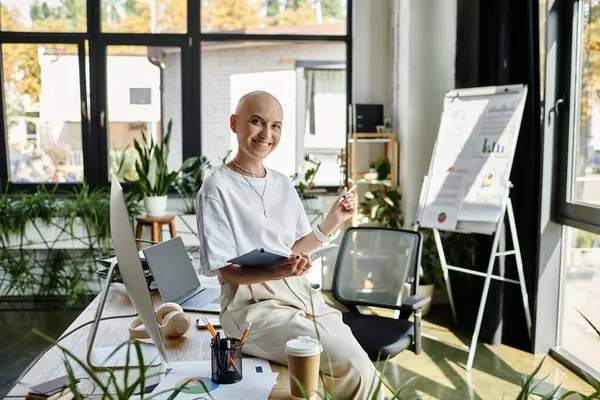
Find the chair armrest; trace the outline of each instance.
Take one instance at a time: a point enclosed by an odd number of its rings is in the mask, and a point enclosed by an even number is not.
[[[402,311],[409,312],[413,312],[421,308],[427,304],[431,301],[431,297],[427,296],[419,295],[413,295],[405,299],[401,306]]]

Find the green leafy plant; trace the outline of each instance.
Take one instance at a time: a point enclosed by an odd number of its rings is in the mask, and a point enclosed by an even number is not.
[[[546,394],[539,393],[537,389],[547,378],[547,376],[541,379],[536,379],[536,377],[539,372],[546,357],[544,357],[530,375],[523,375],[521,389],[515,400],[541,399],[546,400],[574,398],[570,396],[579,396],[580,399],[588,400],[595,399],[600,399],[600,382],[597,381],[592,377],[586,374],[588,383],[594,388],[595,392],[588,396],[583,396],[574,391],[568,391],[559,395],[562,384],[552,387]]]
[[[94,370],[89,367],[86,362],[80,359],[67,349],[51,338],[33,328],[33,333],[47,341],[53,346],[59,347],[64,356],[64,365],[67,372],[68,382],[64,389],[69,388],[75,400],[82,400],[89,397],[89,393],[83,393],[78,386],[81,376],[75,374],[73,364],[84,370],[85,376],[102,395],[101,399],[116,400],[125,400],[137,395],[142,399],[151,399],[169,394],[168,400],[175,399],[179,393],[187,387],[191,380],[185,382],[177,387],[149,395],[145,395],[146,381],[161,376],[165,372],[150,373],[148,366],[144,365],[142,349],[140,343],[136,341],[122,343],[108,358],[127,345],[127,349],[122,384],[112,369],[102,368]],[[135,355],[139,361],[140,366],[134,368],[138,371],[137,378],[131,382],[130,373],[133,368],[130,363],[132,346]],[[203,382],[199,381],[205,391],[205,395],[212,399],[208,389]],[[103,375],[107,375],[109,379],[104,379]]]
[[[0,196],[0,219],[2,222],[0,225],[0,240],[4,245],[9,240],[11,233],[18,231],[22,231],[16,226],[15,219],[15,212],[14,208],[15,200],[5,192]]]
[[[84,182],[80,188],[76,188],[71,192],[67,193],[73,196],[64,204],[63,213],[72,234],[76,221],[81,221],[89,233],[95,233],[99,240],[106,240],[110,238],[110,230],[108,214],[110,206],[108,192],[103,188],[98,188],[93,190]]]
[[[141,145],[135,138],[133,144],[139,159],[135,162],[135,167],[138,177],[136,180],[126,180],[126,182],[135,184],[140,192],[146,197],[167,195],[171,187],[175,182],[180,170],[189,168],[194,161],[192,158],[185,161],[179,170],[170,171],[168,165],[168,158],[170,150],[170,142],[172,127],[172,120],[169,120],[166,134],[160,143],[155,141],[151,136],[149,144],[143,128],[142,133],[143,142]]]
[[[110,173],[115,175],[120,181],[135,180],[138,178],[135,166],[138,159],[137,154],[134,149],[133,150],[129,144],[122,150],[111,150],[111,158]]]
[[[9,296],[56,295],[67,296],[67,304],[71,304],[79,299],[84,298],[92,291],[87,286],[94,274],[95,258],[106,252],[106,243],[110,237],[109,216],[110,202],[107,190],[100,188],[92,190],[84,182],[80,187],[70,191],[58,192],[55,187],[50,190],[41,184],[34,193],[23,191],[0,195],[0,217],[3,221],[0,225],[0,303]],[[68,250],[56,248],[56,242],[64,239],[80,241],[84,248]],[[127,192],[126,205],[131,217],[141,213],[141,205]],[[44,225],[58,230],[58,236],[49,241],[41,231]],[[41,243],[33,243],[28,236],[28,225],[37,235]],[[80,222],[85,230],[84,234],[74,232],[74,226]],[[28,247],[33,244],[37,245],[33,249]]]
[[[368,216],[369,221],[385,227],[397,228],[401,228],[403,224],[403,215],[401,209],[401,201],[402,197],[400,193],[394,190],[378,189],[380,190],[372,190],[365,192],[365,201],[360,203],[359,208],[359,213]]]
[[[49,191],[45,185],[40,185],[36,191],[31,194],[24,192],[17,196],[12,197],[14,201],[12,212],[13,223],[12,226],[17,233],[23,235],[25,231],[28,222],[38,220],[49,225],[54,217],[60,216],[57,211],[61,209],[61,200],[56,194],[58,186],[56,185]]]
[[[545,359],[545,356],[530,375],[523,376],[521,390],[517,397],[517,400],[527,400],[531,398],[538,398],[550,400],[555,399],[566,399],[576,395],[585,400],[600,399],[600,382],[584,371],[581,371],[585,377],[587,382],[594,388],[595,392],[590,395],[585,397],[573,391],[569,391],[562,394],[558,398],[557,396],[562,384],[552,387],[548,393],[544,394],[537,393],[536,390],[539,386],[547,377],[536,381],[535,377],[539,372]],[[600,329],[593,324],[583,313],[576,308],[576,310],[592,328],[598,335],[600,340]]]
[[[371,163],[371,168],[374,168],[377,172],[378,176],[378,180],[383,180],[387,179],[391,171],[391,163],[389,159],[385,158],[380,158],[372,164]]]
[[[304,194],[307,189],[311,189],[317,172],[317,169],[313,168],[309,168],[311,169],[306,170],[301,181],[296,185],[296,189],[300,194]]]
[[[213,168],[209,160],[204,156],[201,157],[194,157],[188,160],[188,165],[182,169],[178,178],[174,184],[175,188],[180,195],[184,204],[184,212],[187,214],[195,214],[195,197],[203,182],[205,177],[205,174]]]

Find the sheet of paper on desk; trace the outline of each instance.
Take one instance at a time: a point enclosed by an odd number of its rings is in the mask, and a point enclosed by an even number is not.
[[[176,399],[200,399],[205,392],[201,382],[205,385],[214,400],[227,399],[267,399],[276,383],[278,374],[271,371],[268,361],[257,359],[243,359],[242,366],[243,379],[239,382],[234,384],[220,385],[211,381],[211,361],[207,360],[192,362],[179,362],[169,363],[166,367],[168,374],[162,378],[159,384],[150,395],[154,399],[168,399],[174,389],[188,382],[187,387],[178,394]],[[162,392],[166,393],[157,395]]]

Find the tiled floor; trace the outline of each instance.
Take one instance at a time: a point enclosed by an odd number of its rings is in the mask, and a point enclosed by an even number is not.
[[[0,399],[6,395],[19,375],[37,355],[43,351],[49,344],[31,332],[34,328],[51,337],[56,338],[67,328],[83,309],[70,309],[66,310],[53,302],[52,304],[46,305],[39,303],[35,305],[36,309],[30,311],[31,304],[14,306],[14,309],[0,311],[0,369]]]
[[[532,373],[540,362],[544,359],[544,355],[535,355],[503,345],[497,346],[482,344],[478,346],[473,367],[468,373],[465,369],[468,353],[464,346],[470,342],[470,336],[457,335],[445,326],[452,326],[450,310],[442,306],[435,306],[423,324],[423,352],[418,356],[409,351],[405,351],[389,362],[386,368],[385,376],[392,388],[398,388],[410,380],[402,392],[402,399],[479,399],[516,399],[521,389],[521,384],[523,375]],[[572,390],[588,396],[594,391],[591,387],[553,359],[546,356],[536,381],[542,380],[536,392],[545,394],[552,390],[555,386],[562,383],[562,393]],[[572,398],[579,399],[579,395]]]
[[[564,277],[562,313],[563,313],[562,322],[561,347],[575,356],[595,370],[600,370],[600,336],[586,321],[583,316],[589,319],[595,327],[600,327],[600,269],[600,249],[596,249],[595,254],[589,256],[591,262],[587,265],[570,266]]]
[[[402,399],[515,399],[519,391],[522,375],[531,373],[544,356],[540,355],[536,356],[504,345],[499,346],[479,345],[473,370],[468,373],[465,369],[468,351],[460,347],[470,338],[458,336],[444,326],[451,326],[451,322],[446,322],[449,311],[437,305],[424,323],[423,353],[417,356],[409,351],[403,352],[387,365],[385,375],[386,379],[393,388],[398,388],[410,380],[402,392]],[[14,380],[33,358],[46,347],[46,343],[32,335],[30,331],[34,327],[54,337],[63,332],[81,310],[52,310],[16,311],[0,311],[0,344],[0,399],[8,391]],[[560,382],[565,390],[573,390],[583,394],[591,394],[591,387],[571,373],[551,358],[546,357],[542,369],[538,375],[539,379],[547,378],[539,387],[539,392],[545,393]]]

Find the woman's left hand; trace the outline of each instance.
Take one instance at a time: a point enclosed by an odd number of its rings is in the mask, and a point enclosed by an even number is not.
[[[336,226],[344,222],[350,218],[356,211],[357,206],[355,197],[353,193],[348,194],[344,199],[344,196],[349,190],[345,187],[340,194],[336,199],[329,212],[326,218],[331,218]]]

